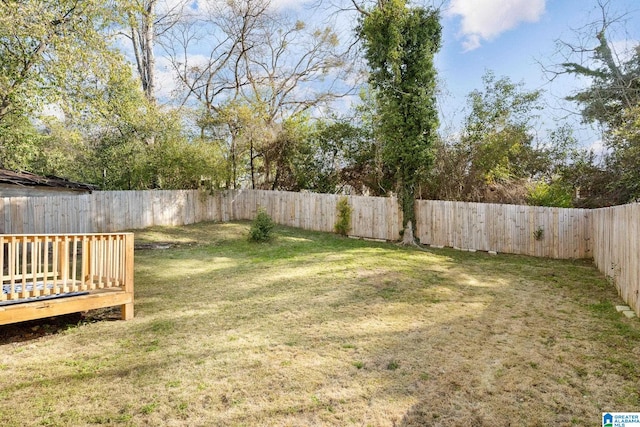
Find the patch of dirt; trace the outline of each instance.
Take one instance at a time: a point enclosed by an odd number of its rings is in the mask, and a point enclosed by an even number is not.
[[[136,250],[163,250],[170,249],[178,244],[174,242],[149,242],[151,243],[144,242],[139,243],[135,243],[134,248]]]
[[[108,320],[120,320],[120,310],[118,306],[109,308],[92,310],[88,312],[82,312],[22,322],[0,326],[0,345],[11,343],[30,341],[43,337],[57,334],[69,329],[91,323]]]

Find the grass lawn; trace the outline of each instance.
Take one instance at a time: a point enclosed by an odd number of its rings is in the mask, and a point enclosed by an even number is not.
[[[204,223],[193,226],[149,229],[135,233],[137,242],[173,242],[172,248],[136,250],[136,318],[129,322],[111,320],[118,312],[105,310],[64,318],[74,325],[53,328],[50,320],[0,327],[0,426],[64,426],[103,425],[150,426],[499,426],[600,425],[602,411],[640,411],[640,322],[617,313],[614,306],[622,303],[614,289],[590,263],[442,250],[423,251],[282,227],[277,227],[275,241],[261,245],[247,242],[249,223]]]

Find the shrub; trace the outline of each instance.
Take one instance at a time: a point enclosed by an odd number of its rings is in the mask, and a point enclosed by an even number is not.
[[[341,197],[337,204],[337,212],[338,218],[336,223],[334,227],[335,232],[341,235],[346,236],[351,228],[351,217],[352,209],[349,204],[347,197]]]
[[[258,211],[257,215],[250,229],[249,240],[256,242],[263,242],[268,241],[272,238],[271,233],[275,225],[272,219],[267,213],[265,209],[261,207]]]
[[[530,187],[528,197],[528,204],[536,206],[559,207],[568,208],[572,207],[572,200],[573,196],[571,188],[558,181],[555,181],[549,184],[544,182],[537,182]]]

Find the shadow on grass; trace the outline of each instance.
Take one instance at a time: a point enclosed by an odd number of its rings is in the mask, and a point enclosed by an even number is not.
[[[120,306],[111,308],[92,310],[88,312],[81,312],[58,316],[27,321],[6,325],[0,326],[0,345],[12,343],[29,341],[52,335],[55,335],[84,325],[101,321],[116,321],[121,319]]]
[[[501,425],[510,422],[522,425],[546,425],[552,422],[590,424],[600,412],[621,400],[629,404],[638,404],[637,396],[626,396],[607,385],[612,375],[630,378],[606,355],[614,344],[617,349],[625,337],[597,340],[601,333],[615,332],[616,326],[602,325],[602,318],[590,316],[589,307],[617,297],[587,261],[533,260],[529,257],[462,253],[448,249],[426,253],[383,244],[351,240],[332,240],[324,235],[283,229],[274,244],[258,246],[245,243],[217,254],[233,260],[206,280],[215,283],[234,272],[243,289],[226,289],[221,293],[203,291],[200,283],[193,283],[202,300],[186,302],[175,309],[191,309],[183,320],[187,326],[201,323],[196,319],[217,314],[219,319],[206,330],[209,334],[225,336],[225,331],[251,330],[254,336],[269,335],[269,348],[282,346],[310,353],[323,352],[319,340],[335,346],[374,341],[376,346],[350,356],[344,365],[353,370],[355,383],[358,375],[382,385],[367,398],[396,401],[410,394],[420,398],[396,423],[407,426],[432,425]],[[424,318],[400,326],[387,320],[410,307],[425,306]],[[312,405],[314,411],[339,411],[342,405],[327,397],[329,409]],[[266,347],[247,342],[243,351],[261,353]],[[392,264],[398,251],[404,251],[402,265]],[[252,314],[233,317],[239,305]],[[284,413],[312,410],[290,407],[278,409]],[[368,256],[373,260],[362,267],[356,261]],[[623,345],[629,358],[634,356],[631,347]],[[267,325],[280,325],[281,329],[274,332]],[[234,422],[244,422],[246,416],[238,416]],[[638,326],[628,326],[636,336]],[[207,352],[190,356],[197,360]],[[328,288],[323,275],[333,282]],[[160,284],[157,293],[165,292]],[[412,345],[420,350],[412,353]]]
[[[99,329],[104,336],[80,330],[69,338],[69,345],[83,350],[93,344],[94,356],[109,363],[96,371],[84,369],[85,354],[59,355],[67,371],[52,372],[41,382],[18,381],[22,388],[7,390],[6,399],[17,398],[24,387],[82,387],[94,396],[105,396],[103,380],[110,386],[116,379],[158,400],[157,412],[138,411],[133,425],[173,420],[174,424],[203,423],[223,425],[396,425],[406,426],[595,424],[602,410],[638,407],[636,358],[639,323],[621,318],[613,309],[616,293],[588,263],[441,250],[427,252],[279,227],[275,241],[264,246],[246,241],[247,223],[156,229],[140,232],[140,240],[179,242],[173,249],[136,251],[136,319]],[[173,406],[182,399],[189,404],[190,422]],[[124,405],[121,400],[105,400],[103,405]],[[144,406],[130,395],[134,407]]]

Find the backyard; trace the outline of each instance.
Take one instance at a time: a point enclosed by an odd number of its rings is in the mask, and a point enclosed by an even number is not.
[[[602,411],[640,411],[640,321],[622,316],[614,307],[622,303],[614,288],[589,261],[562,261],[501,254],[497,256],[444,249],[417,249],[277,226],[273,242],[258,244],[247,241],[249,223],[205,223],[181,227],[158,227],[136,232],[135,319],[117,322],[118,311],[109,310],[0,327],[0,425],[253,426],[495,426],[600,425]]]

